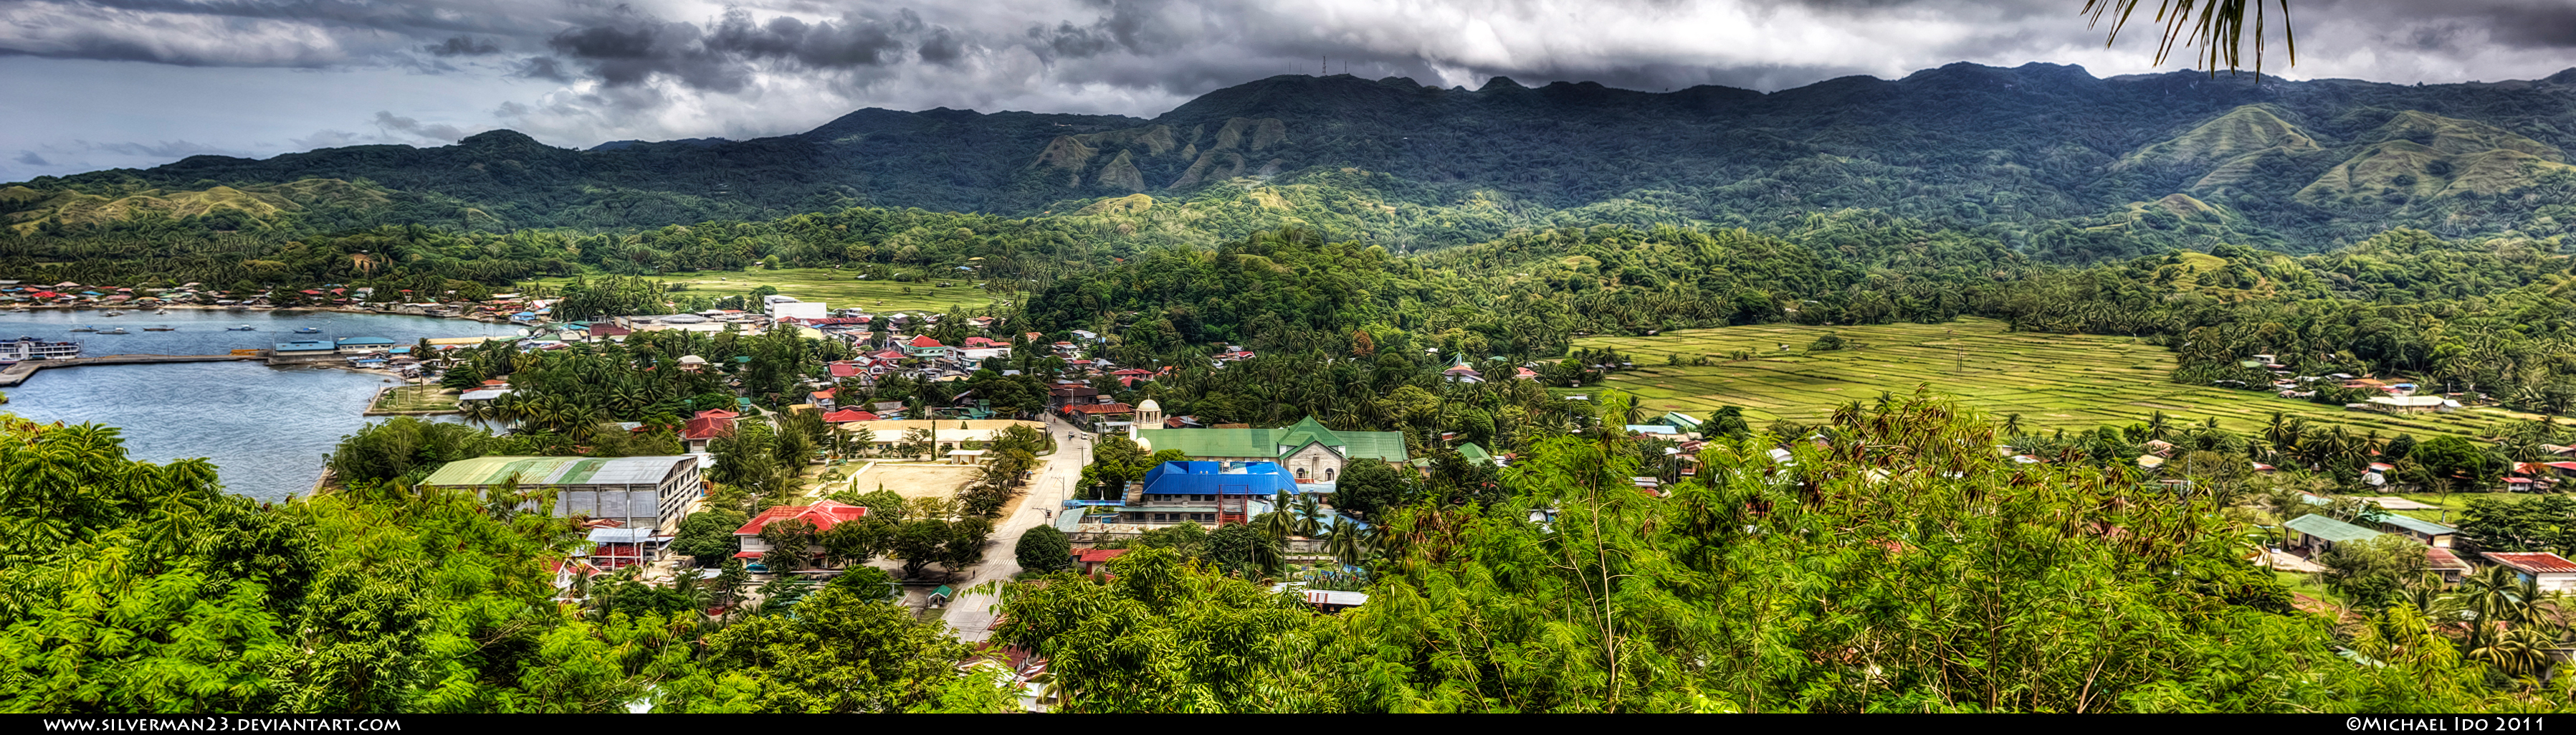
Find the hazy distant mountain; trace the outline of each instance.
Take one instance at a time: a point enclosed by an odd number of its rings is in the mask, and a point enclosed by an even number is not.
[[[2183,72],[2097,79],[2077,67],[2037,64],[2007,69],[1959,63],[1892,81],[1853,76],[1772,93],[1707,86],[1657,93],[1562,82],[1532,89],[1498,77],[1479,89],[1425,87],[1409,79],[1279,76],[1212,92],[1157,117],[863,109],[801,134],[751,140],[620,141],[583,151],[547,146],[513,131],[488,132],[446,147],[354,146],[255,160],[203,155],[148,170],[111,170],[0,188],[0,209],[24,232],[43,222],[121,216],[158,207],[184,216],[232,202],[333,212],[334,221],[414,221],[480,226],[652,227],[724,217],[774,216],[854,204],[1031,215],[1110,195],[1182,196],[1245,176],[1292,180],[1354,169],[1390,176],[1349,178],[1384,198],[1426,204],[1490,201],[1562,208],[1633,199],[1696,221],[1754,224],[1817,209],[1869,207],[1964,227],[1997,226],[2071,242],[2149,230],[2280,241],[2295,247],[2406,224],[2454,231],[2554,234],[2576,184],[2565,150],[2576,143],[2576,69],[2535,81],[2407,86],[2348,80],[2287,81]],[[309,179],[339,179],[355,186],[285,186]],[[216,203],[176,209],[173,196]]]

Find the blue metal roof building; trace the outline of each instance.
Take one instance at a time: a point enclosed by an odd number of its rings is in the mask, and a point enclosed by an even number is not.
[[[1263,462],[1245,464],[1232,471],[1226,469],[1227,463],[1212,461],[1169,461],[1161,464],[1146,474],[1144,494],[1151,495],[1224,495],[1270,497],[1280,492],[1296,493],[1299,489],[1277,463]]]

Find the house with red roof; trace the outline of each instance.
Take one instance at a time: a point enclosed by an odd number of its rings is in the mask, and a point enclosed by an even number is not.
[[[864,373],[865,368],[856,362],[850,361],[836,361],[827,365],[831,377],[835,379],[842,379],[856,377]]]
[[[1088,549],[1079,551],[1076,555],[1076,560],[1081,566],[1083,575],[1091,575],[1097,573],[1109,561],[1130,552],[1130,549]]]
[[[932,358],[947,357],[950,352],[950,348],[937,340],[927,335],[920,335],[904,342],[904,354],[909,357]]]
[[[847,408],[824,414],[822,418],[825,423],[833,424],[880,420],[880,417],[873,413],[855,408]]]
[[[827,500],[810,505],[772,507],[751,519],[734,532],[743,549],[736,554],[736,558],[756,559],[772,549],[771,544],[758,535],[771,524],[791,520],[809,522],[817,536],[840,524],[860,520],[868,515],[868,508]],[[808,547],[805,553],[819,555],[824,550],[818,545]]]
[[[699,413],[685,422],[680,434],[693,453],[707,451],[707,443],[716,437],[731,436],[735,432],[738,413],[721,409],[713,409]]]
[[[819,390],[810,392],[809,397],[812,404],[828,409],[834,407],[834,390]]]
[[[2541,593],[2576,590],[2576,563],[2554,553],[2540,552],[2487,552],[2482,554],[2485,559],[2514,571],[2520,581],[2533,582]]]

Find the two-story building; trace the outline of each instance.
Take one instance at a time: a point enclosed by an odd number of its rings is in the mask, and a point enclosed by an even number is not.
[[[552,511],[555,516],[621,521],[625,528],[676,528],[689,503],[705,490],[698,457],[686,455],[605,458],[586,457],[490,456],[450,462],[421,482],[423,487],[452,487],[484,492],[513,481],[521,492],[542,489],[552,490],[555,496]],[[534,510],[534,499],[520,503],[520,510]]]
[[[903,351],[905,356],[914,358],[931,359],[944,358],[950,355],[951,349],[939,341],[927,335],[919,335],[903,343]]]
[[[1279,492],[1297,493],[1296,487],[1279,465],[1267,461],[1240,465],[1213,461],[1163,462],[1148,472],[1140,490],[1120,514],[1122,523],[1143,524],[1194,522],[1209,526],[1248,521],[1248,500],[1273,498]]]

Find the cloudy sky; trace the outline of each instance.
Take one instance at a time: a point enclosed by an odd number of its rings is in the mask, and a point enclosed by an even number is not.
[[[1155,115],[1205,91],[1272,75],[1329,71],[1475,88],[1498,74],[1529,84],[1589,80],[1646,91],[1714,83],[1770,91],[1854,73],[1889,78],[1959,60],[2008,66],[2033,61],[2079,64],[2100,75],[2153,71],[2150,29],[2136,29],[2111,49],[2078,13],[2082,0],[1026,0],[750,0],[732,3],[652,0],[0,0],[0,180],[159,163],[199,153],[259,156],[361,142],[439,145],[486,129],[514,128],[554,145],[585,147],[609,140],[763,136],[800,131],[857,108],[1019,110]],[[2568,0],[2292,0],[2301,54],[2294,68],[2276,54],[2266,66],[2294,78],[2347,77],[2406,83],[2536,78],[2576,64],[2576,3]]]

